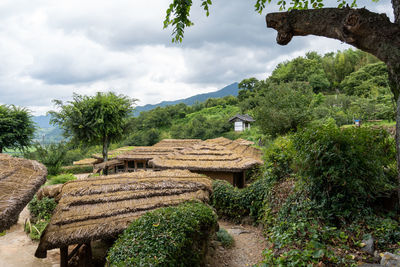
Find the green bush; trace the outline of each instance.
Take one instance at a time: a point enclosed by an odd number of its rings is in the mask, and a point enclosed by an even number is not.
[[[49,222],[49,220],[40,220],[35,223],[33,223],[30,221],[28,221],[25,225],[25,232],[29,234],[29,237],[33,240],[40,240],[40,237],[42,233],[48,224]]]
[[[216,234],[217,236],[217,240],[221,242],[222,246],[226,248],[232,247],[234,244],[234,240],[233,238],[225,229],[221,228],[220,229]]]
[[[67,167],[63,167],[62,170],[63,173],[75,174],[86,173],[92,173],[93,171],[93,166],[69,166]]]
[[[49,175],[56,175],[60,173],[64,158],[67,152],[66,147],[64,143],[57,143],[59,144],[54,143],[47,145],[42,145],[39,143],[34,144],[35,151],[31,152],[24,153],[24,157],[27,158],[37,160],[44,164],[46,167]]]
[[[217,224],[217,218],[212,209],[203,203],[193,202],[188,202],[175,207],[170,207],[158,209],[145,214],[130,225],[118,239],[108,253],[107,262],[112,266],[201,266],[204,254],[204,242],[215,228]]]
[[[293,142],[290,136],[283,136],[275,139],[273,143],[268,146],[265,152],[265,167],[267,171],[273,179],[278,180],[288,177],[293,173],[292,165],[296,152],[293,146]]]
[[[49,222],[53,212],[57,204],[54,199],[45,197],[40,200],[37,199],[36,194],[33,199],[29,202],[28,206],[28,210],[29,210],[31,214],[32,220],[28,220],[28,221],[25,225],[25,230],[29,235],[31,239],[35,240],[39,240],[42,232],[46,227]]]
[[[395,146],[385,130],[361,127],[357,128],[353,127],[341,129],[331,122],[324,125],[313,126],[295,135],[294,146],[297,151],[297,160],[298,172],[302,181],[302,189],[319,207],[325,218],[340,219],[350,218],[362,210],[378,196],[383,196],[395,188],[395,177],[390,169],[394,167],[395,157]]]
[[[33,199],[29,202],[28,207],[29,210],[33,217],[37,219],[37,220],[44,219],[46,220],[50,218],[57,204],[54,200],[55,199],[45,197],[40,200],[37,199],[36,194]]]
[[[54,176],[50,176],[47,178],[48,180],[46,184],[47,185],[63,184],[67,182],[72,180],[76,180],[76,177],[74,175],[70,174],[59,174],[61,175]]]
[[[239,221],[246,216],[251,216],[253,220],[257,221],[261,217],[263,213],[264,199],[268,191],[269,182],[267,178],[260,178],[246,188],[240,189],[234,187],[226,181],[218,180],[213,181],[213,192],[211,200],[211,204],[216,210],[219,215],[235,221]]]

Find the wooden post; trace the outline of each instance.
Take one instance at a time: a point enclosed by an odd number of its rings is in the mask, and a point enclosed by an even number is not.
[[[125,164],[125,172],[128,172],[128,161],[125,160],[124,162]]]
[[[147,168],[146,167],[148,160],[145,160],[143,164],[144,164],[144,169],[146,172]]]
[[[135,172],[137,172],[137,161],[134,161],[134,164]]]
[[[68,267],[68,246],[65,246],[60,248],[60,267]]]
[[[92,266],[92,251],[90,242],[89,242],[85,244],[85,256],[84,265],[85,267],[89,267]]]

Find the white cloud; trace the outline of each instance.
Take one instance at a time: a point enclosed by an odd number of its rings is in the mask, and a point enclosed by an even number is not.
[[[73,92],[81,94],[93,94],[97,91],[112,90],[141,100],[138,104],[155,103],[165,100],[172,100],[219,89],[228,84],[253,76],[262,79],[269,75],[278,63],[302,55],[306,52],[312,50],[324,53],[349,47],[331,39],[312,37],[295,37],[287,47],[275,44],[276,32],[265,25],[265,16],[255,13],[251,2],[239,0],[223,1],[213,1],[210,17],[206,18],[203,11],[199,6],[200,2],[194,1],[192,17],[196,25],[186,30],[185,38],[182,44],[171,44],[171,29],[163,30],[162,23],[169,0],[158,0],[150,2],[127,0],[106,1],[102,0],[74,0],[64,1],[42,0],[35,1],[23,0],[1,0],[0,5],[0,57],[3,61],[0,65],[0,103],[13,104],[29,107],[35,114],[43,114],[52,107],[51,99],[71,100]],[[376,11],[391,13],[390,0],[385,0],[377,3],[361,0],[359,6],[366,5]],[[273,5],[268,7],[268,11],[276,11],[277,7]],[[336,1],[327,2],[334,5]]]

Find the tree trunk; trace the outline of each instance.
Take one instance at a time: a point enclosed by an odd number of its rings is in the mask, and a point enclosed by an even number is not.
[[[287,12],[271,13],[266,16],[267,27],[273,28],[278,31],[277,40],[278,44],[285,45],[289,43],[293,36],[300,36],[313,35],[322,36],[339,40],[374,55],[384,62],[388,67],[390,87],[397,105],[396,112],[396,152],[397,160],[399,205],[400,203],[400,0],[392,0],[392,3],[395,16],[395,23],[392,23],[385,14],[379,14],[371,12],[365,9],[336,8],[332,8],[308,10],[294,10]]]
[[[107,162],[108,160],[108,151],[109,141],[107,136],[104,136],[103,141],[103,148],[102,150],[103,162]],[[107,175],[108,173],[108,168],[109,167],[105,166],[104,171],[104,175]]]

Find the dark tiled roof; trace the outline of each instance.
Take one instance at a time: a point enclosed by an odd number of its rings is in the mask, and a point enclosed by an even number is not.
[[[256,121],[249,115],[248,114],[240,115],[242,114],[237,114],[228,120],[230,121],[228,122],[232,122],[232,121],[237,118],[243,121],[248,122],[252,122]]]

